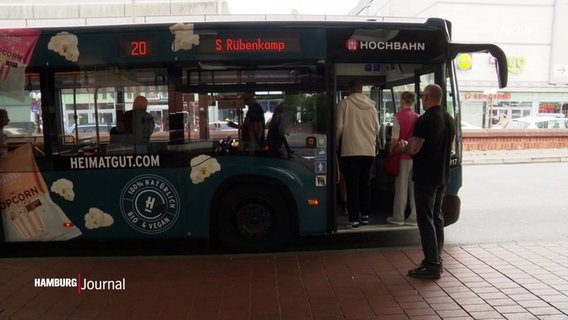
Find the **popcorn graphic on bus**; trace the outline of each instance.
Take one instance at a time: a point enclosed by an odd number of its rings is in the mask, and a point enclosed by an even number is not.
[[[190,177],[194,185],[203,182],[207,178],[216,172],[220,171],[221,167],[217,160],[207,155],[200,155],[193,158],[190,163],[191,169]]]
[[[85,227],[88,229],[96,229],[102,227],[107,227],[111,226],[114,222],[113,217],[109,214],[97,208],[90,208],[88,213],[84,215],[85,223]]]
[[[196,47],[200,42],[200,38],[198,34],[194,34],[194,24],[187,24],[177,23],[169,28],[175,38],[172,44],[172,51],[175,52],[182,50],[191,50],[194,44]]]
[[[58,53],[69,61],[73,62],[77,62],[79,57],[78,40],[77,36],[73,34],[66,32],[60,32],[51,38],[48,44],[48,49],[54,51]]]
[[[69,201],[73,201],[75,196],[75,194],[73,188],[73,182],[67,179],[61,178],[54,182],[53,183],[50,189],[53,192],[59,195],[65,199]]]

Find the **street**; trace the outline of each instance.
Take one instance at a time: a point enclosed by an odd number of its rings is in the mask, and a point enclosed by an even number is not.
[[[568,163],[535,163],[529,164],[495,165],[473,165],[463,167],[464,179],[460,195],[462,202],[461,216],[457,223],[446,228],[446,244],[467,244],[509,241],[537,241],[542,240],[551,241],[568,239],[568,216],[567,212],[568,204]]]
[[[461,245],[489,243],[568,240],[568,215],[566,211],[568,207],[568,163],[528,163],[530,164],[468,165],[463,168],[464,180],[460,195],[462,202],[460,220],[445,229],[445,245]],[[8,246],[4,252],[5,256],[52,256],[97,255],[101,254],[114,256],[129,255],[159,255],[210,254],[227,253],[218,244],[205,241],[150,241],[141,243],[113,243],[109,245],[98,243],[76,245],[56,243],[39,246],[37,244]],[[301,237],[281,249],[286,252],[322,250],[336,250],[358,248],[410,247],[421,245],[418,229],[408,229],[395,231],[340,234],[329,236]]]
[[[479,165],[468,165],[463,168],[463,186],[460,191],[461,205],[461,214],[459,220],[445,229],[445,245],[460,245],[511,242],[555,241],[568,239],[568,183],[568,163],[542,163]],[[336,235],[322,239],[305,239],[299,246],[291,245],[285,249],[293,251],[304,250],[357,248],[420,246],[420,240],[418,230],[402,230],[397,231]]]

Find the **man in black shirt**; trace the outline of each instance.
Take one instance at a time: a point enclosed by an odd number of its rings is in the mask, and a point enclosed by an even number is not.
[[[452,117],[441,107],[443,91],[439,85],[431,84],[426,87],[420,96],[425,113],[417,119],[413,134],[409,142],[401,141],[399,151],[413,157],[413,174],[415,201],[417,213],[417,221],[420,233],[424,259],[418,267],[408,271],[408,276],[418,278],[439,279],[442,271],[441,254],[444,242],[444,223],[441,208],[446,187],[449,181],[450,171],[450,158],[456,130]]]

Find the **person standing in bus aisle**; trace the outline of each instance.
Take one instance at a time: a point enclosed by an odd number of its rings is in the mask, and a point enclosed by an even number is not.
[[[421,100],[425,112],[416,122],[413,134],[409,141],[400,140],[399,145],[399,152],[413,156],[413,174],[415,201],[417,212],[417,220],[424,257],[421,263],[415,268],[408,271],[408,276],[415,278],[439,279],[442,272],[442,262],[441,255],[444,243],[444,222],[442,210],[442,203],[446,187],[449,181],[450,169],[450,160],[452,147],[456,132],[455,124],[450,114],[441,107],[443,92],[442,88],[435,84],[429,84],[421,94]]]
[[[264,115],[264,110],[261,105],[254,100],[254,94],[251,92],[246,92],[243,96],[243,102],[248,108],[246,115],[241,126],[231,121],[227,122],[228,126],[241,129],[241,137],[243,145],[243,150],[247,152],[253,153],[264,150],[265,146],[265,133],[266,125]]]
[[[387,222],[396,225],[409,225],[416,226],[416,210],[414,198],[414,187],[412,179],[412,158],[407,155],[402,155],[399,161],[399,171],[398,175],[395,179],[395,191],[393,209],[393,215],[387,218]],[[391,152],[397,152],[397,142],[400,140],[408,141],[412,135],[415,123],[419,116],[414,110],[414,106],[416,102],[416,95],[412,92],[406,91],[401,94],[400,101],[400,111],[395,114],[391,142]],[[410,208],[410,214],[405,221],[405,214],[407,203]]]
[[[348,87],[348,96],[339,103],[337,109],[336,134],[336,144],[340,150],[340,163],[346,185],[349,221],[345,227],[350,228],[359,228],[359,223],[368,224],[369,197],[369,176],[373,160],[376,154],[376,143],[379,131],[378,115],[375,107],[376,103],[368,97],[362,94],[363,84],[361,80],[352,80]]]
[[[124,113],[117,127],[119,134],[128,134],[127,139],[122,139],[136,145],[137,151],[145,152],[144,146],[149,143],[151,135],[154,131],[155,123],[151,114],[147,112],[148,100],[143,96],[137,96],[134,100],[132,109]]]
[[[9,123],[10,119],[9,119],[7,111],[4,109],[0,109],[0,156],[6,155],[8,153],[8,149],[7,136],[3,131],[3,128]]]
[[[248,105],[248,109],[247,113],[243,122],[242,133],[243,141],[244,145],[244,149],[251,152],[260,151],[264,150],[265,144],[265,131],[266,127],[264,115],[264,111],[258,102],[253,102]]]
[[[289,146],[286,138],[287,132],[287,123],[283,115],[284,111],[284,104],[280,103],[274,108],[273,115],[269,123],[267,138],[268,151],[274,155],[282,158],[286,158],[291,155],[292,151]]]

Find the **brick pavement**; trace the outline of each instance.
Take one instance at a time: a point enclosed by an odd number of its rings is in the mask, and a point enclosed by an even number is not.
[[[420,280],[407,277],[405,273],[421,259],[420,248],[381,248],[333,251],[244,255],[199,255],[142,257],[4,258],[0,262],[0,319],[294,319],[564,319],[568,319],[568,241],[539,243],[515,243],[449,246],[444,250],[444,271],[441,280]],[[76,278],[78,274],[90,281],[119,280],[124,278],[125,290],[83,290],[79,295],[75,287],[53,288],[35,288],[34,278]]]

